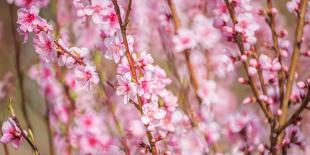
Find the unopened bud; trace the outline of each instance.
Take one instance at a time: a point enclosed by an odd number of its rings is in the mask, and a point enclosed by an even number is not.
[[[306,87],[306,83],[302,81],[299,81],[297,84],[298,88],[303,89]]]
[[[244,77],[239,77],[238,80],[239,83],[244,84],[248,84],[248,81],[243,78]]]

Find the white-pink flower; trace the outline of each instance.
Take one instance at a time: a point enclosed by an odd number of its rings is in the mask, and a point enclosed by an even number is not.
[[[24,8],[19,9],[17,13],[18,14],[18,18],[17,23],[20,24],[20,30],[24,32],[31,32],[33,31],[35,26],[40,23],[40,17],[38,16],[39,12],[39,8],[35,6],[33,6],[28,10]]]
[[[272,62],[270,57],[264,54],[261,54],[259,58],[259,67],[265,70],[269,70],[272,66]]]
[[[19,147],[20,143],[23,138],[22,132],[25,132],[20,130],[12,118],[8,118],[2,125],[2,132],[3,134],[0,140],[0,141],[2,144],[6,144],[12,142],[12,144],[15,149]]]
[[[105,53],[105,57],[108,59],[114,60],[116,64],[117,63],[118,63],[122,57],[125,53],[125,46],[123,45],[123,41],[121,37],[120,33],[117,33],[117,34],[111,37],[107,38],[104,40],[104,44],[107,48],[107,51]],[[133,49],[133,45],[134,41],[132,37],[131,36],[127,36],[127,39],[130,53]]]
[[[90,88],[93,84],[97,84],[99,83],[99,79],[98,74],[96,71],[96,67],[88,64],[85,66],[79,66],[75,68],[75,72],[77,84],[82,87]]]
[[[121,75],[117,75],[116,78],[118,82],[118,87],[116,89],[116,94],[119,95],[123,95],[124,97],[124,104],[127,104],[129,101],[131,95],[134,94],[135,94],[136,90],[136,86],[133,82],[131,77],[130,74],[126,74],[122,76]]]
[[[181,52],[187,49],[190,49],[195,47],[197,43],[195,40],[195,36],[193,32],[192,31],[185,28],[181,28],[178,30],[178,34],[173,37],[173,41],[175,45],[175,48],[176,52]]]
[[[163,109],[158,107],[158,103],[157,100],[155,100],[150,103],[143,105],[142,109],[143,113],[141,120],[143,124],[149,124],[155,126],[156,126],[160,123],[160,119],[161,120],[165,117],[166,113]]]
[[[137,91],[138,95],[147,99],[150,99],[152,94],[152,91],[155,86],[153,85],[153,81],[152,74],[150,72],[146,72],[144,76],[138,80],[137,89]]]
[[[20,7],[27,8],[32,7],[30,6],[35,6],[40,7],[38,8],[44,7],[48,5],[49,0],[9,0],[12,5],[13,1],[15,1],[15,4]]]
[[[143,70],[149,65],[153,63],[153,59],[151,55],[144,51],[140,54],[139,58],[135,58],[136,65]]]
[[[33,42],[34,42],[35,50],[40,56],[41,59],[49,63],[49,62],[53,62],[57,57],[57,52],[55,48],[53,46],[53,41],[54,41],[51,35],[44,32],[42,32],[35,36]]]

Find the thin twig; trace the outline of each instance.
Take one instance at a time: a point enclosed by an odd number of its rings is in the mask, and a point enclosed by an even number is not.
[[[26,101],[26,97],[25,95],[23,73],[21,67],[21,62],[20,58],[21,52],[20,41],[19,43],[16,31],[15,19],[14,16],[16,11],[14,5],[10,5],[10,12],[11,22],[12,34],[14,42],[15,58],[15,70],[16,68],[18,82],[20,95],[21,105],[22,113],[26,123],[27,127],[28,128],[32,130],[33,129],[31,125],[30,119],[27,112]]]
[[[249,63],[248,58],[246,61],[242,61],[246,74],[248,77],[250,86],[259,104],[259,105],[264,113],[264,114],[268,120],[268,121],[270,124],[273,120],[273,116],[271,112],[269,110],[265,102],[259,99],[260,94],[259,91],[256,86],[254,79],[249,75],[248,71]],[[238,24],[237,19],[235,13],[235,11],[233,5],[228,1],[230,0],[225,0],[226,7],[228,8],[229,14],[234,25]],[[239,32],[233,31],[235,32],[234,37],[236,41],[238,47],[242,55],[243,54],[244,56],[245,52],[242,36]]]
[[[294,113],[283,125],[279,126],[277,130],[275,131],[279,134],[287,127],[292,124],[298,119],[300,115],[306,108],[310,100],[310,88],[309,86],[307,92],[306,96],[300,106]]]
[[[272,33],[273,47],[273,48],[275,52],[279,62],[281,65],[282,66],[282,59],[281,57],[279,45],[278,40],[278,36],[276,30],[275,19],[275,15],[272,14],[273,4],[272,5],[272,0],[267,0],[268,11],[267,14],[269,18],[268,23],[268,24],[270,28]],[[281,67],[280,71],[278,73],[278,79],[280,95],[280,101],[282,101],[284,93],[284,82],[285,74],[283,68],[284,67]]]
[[[138,78],[136,74],[136,69],[134,60],[131,54],[130,54],[126,31],[130,13],[131,9],[130,8],[132,7],[128,6],[128,8],[129,8],[126,13],[127,17],[127,23],[123,24],[122,20],[119,6],[117,0],[112,0],[113,5],[118,18],[120,29],[121,27],[121,33],[123,42],[126,50],[125,49],[125,54],[130,67],[131,73],[132,76],[136,83],[137,81],[138,83]],[[146,129],[146,132],[149,143],[150,144],[151,152],[153,155],[157,155],[158,154],[157,151],[156,144],[150,131],[147,130],[147,125],[145,125]],[[138,102],[138,108],[137,108],[141,114],[143,114],[142,109],[142,103],[141,96],[140,98],[137,94]],[[132,0],[129,0],[128,4],[129,2],[130,6],[132,2],[131,2]]]
[[[12,118],[16,125],[19,129],[21,131],[21,135],[24,139],[25,137],[25,139],[31,147],[34,153],[34,155],[40,155],[40,154],[36,145],[27,135],[22,128],[19,122],[19,121],[16,116],[13,116]]]
[[[282,126],[285,124],[288,113],[288,107],[289,99],[294,81],[295,74],[296,68],[298,61],[300,53],[301,46],[303,33],[304,26],[305,20],[305,16],[307,9],[308,4],[308,0],[301,0],[300,8],[301,8],[299,13],[298,14],[298,21],[295,32],[295,40],[292,58],[291,57],[291,62],[289,70],[288,79],[286,86],[286,91],[284,96],[283,99],[281,110],[282,110],[282,114],[280,117],[279,121],[279,125]]]

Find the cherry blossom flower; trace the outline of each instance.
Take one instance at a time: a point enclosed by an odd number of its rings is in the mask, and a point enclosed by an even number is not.
[[[192,31],[185,28],[182,28],[178,30],[178,34],[177,35],[173,37],[173,41],[175,45],[175,48],[176,52],[181,52],[187,49],[190,49],[195,47],[197,43],[194,38],[194,33]]]
[[[19,9],[17,15],[18,13],[18,18],[17,23],[21,25],[20,26],[19,28],[24,32],[31,32],[33,31],[35,26],[39,24],[40,20],[40,18],[38,16],[39,12],[39,8],[35,7],[37,6],[33,6],[28,10],[24,8]]]
[[[20,130],[12,118],[8,118],[2,125],[2,132],[3,134],[0,140],[0,141],[2,144],[6,144],[12,142],[13,147],[16,149],[19,147],[21,140],[22,142],[23,137],[22,132],[25,132]]]
[[[124,97],[124,104],[127,104],[129,101],[131,95],[132,97],[132,94],[135,94],[136,90],[136,86],[134,82],[133,84],[130,74],[126,74],[122,76],[121,75],[117,75],[116,78],[118,82],[118,87],[116,89],[116,94],[119,95],[123,95]]]
[[[96,71],[95,67],[91,65],[87,65],[85,66],[80,66],[76,67],[74,72],[76,76],[76,80],[78,85],[82,87],[89,88],[94,84],[98,84],[99,83],[99,79],[98,74]]]
[[[142,109],[143,113],[143,116],[141,118],[142,123],[145,124],[149,124],[155,126],[156,126],[160,123],[160,119],[161,120],[165,117],[166,113],[163,109],[159,108],[158,105],[157,101],[153,101],[153,102],[143,105]]]
[[[108,59],[114,60],[115,63],[118,63],[121,59],[122,57],[125,53],[125,47],[124,47],[122,39],[119,33],[117,33],[117,34],[111,37],[105,39],[104,42],[105,46],[107,47],[107,51],[105,53],[105,57]],[[129,36],[128,37],[128,44],[130,52],[133,50],[133,38]]]
[[[145,68],[149,65],[153,63],[153,59],[150,54],[146,53],[148,52],[143,51],[139,56],[139,58],[134,57],[136,58],[134,58],[136,62],[137,67],[138,67],[143,70],[145,70]]]
[[[15,4],[20,7],[26,8],[30,8],[32,6],[36,6],[40,8],[47,6],[49,2],[49,0],[9,0],[11,1],[10,4],[14,3],[12,2],[15,1]]]
[[[149,72],[147,72],[143,77],[138,80],[137,87],[137,92],[139,96],[142,96],[147,99],[150,99],[152,94],[153,88],[155,87],[153,81],[152,74]]]
[[[53,40],[52,36],[43,32],[42,32],[35,36],[34,41],[35,48],[36,52],[40,55],[41,59],[49,63],[55,61],[57,56],[57,52],[53,45]]]

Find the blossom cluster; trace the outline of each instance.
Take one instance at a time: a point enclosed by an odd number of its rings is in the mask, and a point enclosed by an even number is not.
[[[27,69],[28,77],[35,82],[45,104],[44,109],[38,112],[43,117],[48,129],[49,147],[50,154],[88,154],[92,155],[103,154],[150,154],[154,155],[191,154],[195,155],[208,154],[224,155],[233,154],[309,154],[308,133],[310,129],[307,123],[309,119],[310,83],[307,66],[310,55],[309,44],[309,4],[308,0],[289,0],[286,6],[287,11],[296,16],[285,16],[284,9],[278,10],[271,0],[262,1],[248,0],[222,0],[212,1],[190,0],[75,0],[71,1],[63,0],[52,1],[46,0],[7,0],[12,12],[11,18],[14,22],[14,10],[17,6],[17,23],[12,22],[12,27],[17,27],[16,32],[24,37],[24,42],[19,42],[18,38],[13,38],[15,46],[16,76],[22,100],[20,104],[29,106],[25,98],[31,98],[23,82],[22,72]],[[38,127],[27,117],[27,110],[21,109],[29,130],[25,132],[14,113],[2,124],[0,143],[5,144],[11,143],[17,149],[25,138],[35,154],[39,152],[46,153],[35,142],[41,143],[41,139],[33,140],[32,129]],[[23,43],[33,43],[36,61],[31,67],[21,65],[20,53],[24,50]],[[14,93],[12,84],[13,74],[7,74],[0,83],[0,102]],[[284,23],[290,22],[292,18],[296,18],[296,27]]]

